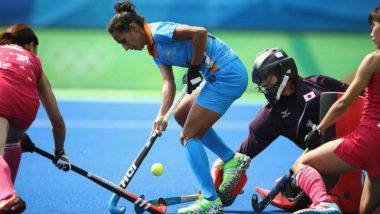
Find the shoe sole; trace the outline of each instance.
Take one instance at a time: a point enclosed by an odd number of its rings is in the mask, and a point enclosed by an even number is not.
[[[224,211],[223,207],[217,206],[218,205],[214,205],[207,210],[208,211],[192,212],[187,212],[185,213],[198,214],[222,214],[224,213],[223,209]]]
[[[293,213],[296,214],[341,214],[342,212],[336,209],[326,209],[322,210],[301,210]]]

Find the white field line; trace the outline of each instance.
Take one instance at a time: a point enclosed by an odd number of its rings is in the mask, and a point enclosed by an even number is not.
[[[153,121],[149,120],[107,120],[85,119],[65,119],[66,128],[71,129],[121,129],[142,130],[151,129]],[[251,121],[219,121],[213,126],[219,130],[244,131],[248,130],[249,122]],[[36,119],[30,128],[51,128],[50,120],[46,119]],[[181,128],[174,120],[170,120],[168,126],[171,129],[176,130],[180,130]]]

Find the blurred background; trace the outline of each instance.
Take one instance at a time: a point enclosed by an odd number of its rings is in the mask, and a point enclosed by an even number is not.
[[[135,0],[134,3],[138,12],[146,17],[147,22],[170,21],[207,27],[210,32],[225,41],[240,56],[250,74],[255,55],[263,49],[277,46],[285,49],[287,53],[295,59],[301,75],[324,74],[343,80],[348,79],[356,69],[364,55],[375,48],[369,36],[370,30],[367,19],[369,11],[376,5],[375,1],[345,0],[237,0],[233,1],[203,0],[180,1],[176,0]],[[159,71],[146,51],[124,51],[105,30],[108,22],[114,13],[113,7],[116,0],[0,0],[0,25],[2,30],[9,25],[22,22],[30,25],[35,29],[40,39],[39,52],[45,70],[58,97],[62,99],[84,98],[117,99],[156,99],[160,94],[161,83]],[[252,101],[262,96],[256,96],[256,90],[251,83],[241,101]],[[176,76],[181,77],[185,69],[177,68]],[[179,84],[181,78],[177,78]]]

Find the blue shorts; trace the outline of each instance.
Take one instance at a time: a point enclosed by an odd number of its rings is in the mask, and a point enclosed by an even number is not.
[[[196,104],[201,106],[207,109],[222,115],[226,112],[233,102],[240,97],[247,88],[248,80],[248,75],[245,67],[239,58],[234,59],[234,60],[220,68],[215,72],[208,72],[205,76],[206,83],[199,94],[195,101]]]

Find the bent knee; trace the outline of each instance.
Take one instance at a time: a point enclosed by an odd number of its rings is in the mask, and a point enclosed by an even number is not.
[[[296,174],[305,164],[304,159],[302,157],[301,155],[301,157],[297,159],[295,163],[294,163],[292,167],[292,171]]]
[[[189,139],[197,138],[201,139],[201,137],[200,137],[195,133],[197,132],[190,132],[183,130],[181,133],[180,137],[180,141],[182,145],[185,145],[186,141],[191,140]]]
[[[182,128],[186,120],[187,116],[187,114],[185,114],[180,110],[175,110],[174,113],[174,117],[177,123],[178,123]]]
[[[9,144],[18,143],[19,139],[21,138],[25,131],[24,129],[18,129],[10,128],[7,135],[6,144]]]

